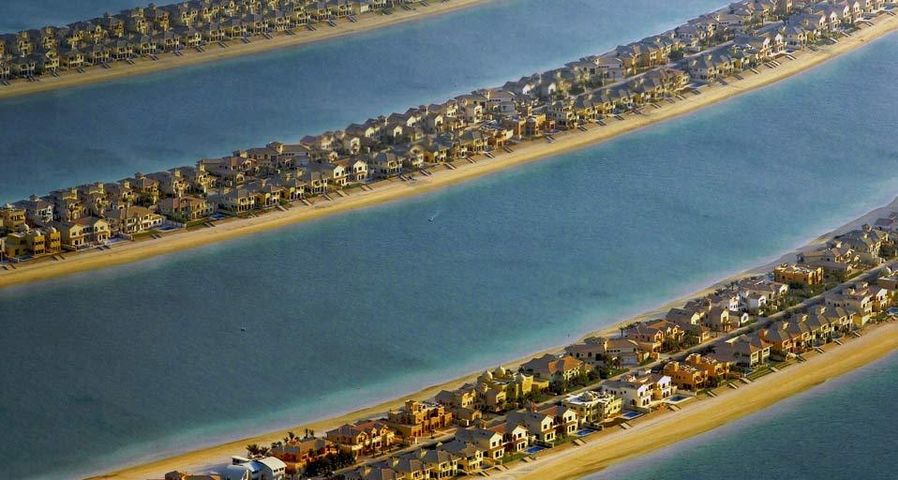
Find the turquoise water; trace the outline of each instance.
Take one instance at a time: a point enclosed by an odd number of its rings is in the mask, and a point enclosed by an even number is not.
[[[0,203],[80,183],[117,180],[141,171],[155,171],[193,163],[200,158],[226,155],[239,148],[264,145],[272,140],[296,141],[303,136],[339,128],[375,116],[441,100],[482,87],[493,86],[594,53],[667,29],[719,5],[721,0],[565,0],[499,0],[475,8],[343,39],[113,82],[0,101],[0,125],[15,125],[0,130]],[[56,1],[62,10],[80,2]],[[84,15],[91,15],[95,8],[84,8]],[[0,2],[1,19],[7,3]]]
[[[640,459],[588,477],[592,480],[670,480],[687,478],[697,480],[726,478],[734,480],[765,478],[812,479],[893,479],[898,468],[898,457],[894,453],[898,412],[891,406],[898,391],[898,355],[894,355],[780,403],[771,408],[721,428]]]
[[[898,38],[893,35],[811,72],[778,85],[596,147],[494,175],[422,197],[121,267],[0,291],[2,361],[0,365],[0,454],[11,477],[70,477],[353,408],[562,342],[772,257],[844,221],[890,200],[898,189],[894,77],[898,72]],[[506,2],[337,42],[107,84],[0,102],[0,121],[15,128],[0,129],[0,201],[70,183],[164,167],[274,138],[291,138],[535,71],[676,24],[680,14],[671,2],[628,2],[621,13],[594,14],[620,2],[564,2],[570,7],[533,11],[552,2]],[[379,56],[374,74],[350,75],[367,53],[399,50],[403,57]],[[349,99],[326,103],[302,92],[329,92]],[[567,18],[581,23],[574,33],[552,27]],[[435,53],[411,65],[408,61],[420,47]],[[166,115],[173,105],[188,105],[176,119]],[[712,7],[688,1],[691,15]],[[515,18],[531,22],[531,29],[513,28]],[[437,32],[454,40],[445,48]],[[591,38],[589,47],[570,39]]]
[[[894,35],[791,80],[611,142],[412,199],[117,268],[0,291],[0,312],[4,312],[0,400],[0,448],[12,473],[45,473],[48,478],[98,470],[241,434],[319,417],[408,391],[544,347],[569,341],[585,330],[600,327],[768,259],[844,221],[890,200],[898,188],[896,143],[898,93],[890,85],[898,70],[898,38]],[[34,472],[34,462],[51,450],[55,461],[46,472]]]

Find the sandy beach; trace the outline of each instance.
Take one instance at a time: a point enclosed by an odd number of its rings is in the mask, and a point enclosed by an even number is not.
[[[211,45],[207,46],[205,52],[200,52],[191,48],[183,50],[183,55],[161,54],[156,61],[146,58],[136,59],[133,65],[122,62],[112,63],[110,69],[89,67],[82,73],[71,71],[61,72],[58,77],[48,76],[41,76],[40,81],[32,82],[22,79],[10,81],[10,86],[0,86],[0,100],[13,97],[107,81],[225,59],[331,39],[446,13],[489,1],[490,0],[451,0],[446,2],[436,1],[425,7],[419,6],[414,10],[396,9],[391,15],[363,14],[355,24],[345,19],[337,20],[337,27],[331,27],[325,24],[317,25],[315,31],[296,29],[296,35],[277,34],[271,39],[256,37],[249,43],[230,41],[227,48]]]
[[[589,473],[598,471],[610,465],[672,444],[716,428],[726,423],[766,408],[779,401],[888,355],[898,349],[898,324],[891,323],[869,328],[861,338],[853,339],[841,346],[828,345],[824,354],[814,354],[805,362],[792,365],[782,371],[764,376],[750,384],[741,386],[735,390],[724,388],[717,389],[718,398],[703,397],[683,404],[679,412],[669,411],[634,424],[631,430],[619,430],[588,441],[585,446],[568,448],[564,451],[545,456],[532,463],[520,463],[507,472],[491,475],[495,479],[508,480],[513,479],[554,480],[578,478]]]
[[[275,211],[254,218],[221,222],[217,227],[168,234],[159,240],[121,243],[108,250],[94,250],[68,255],[65,261],[42,261],[21,264],[14,270],[0,270],[0,288],[106,267],[123,264],[318,218],[400,199],[407,196],[421,194],[515,166],[586,147],[653,124],[683,115],[701,108],[765,86],[799,73],[848,51],[858,48],[898,27],[898,17],[883,15],[873,27],[867,27],[834,45],[814,51],[805,50],[793,60],[781,59],[782,65],[775,69],[762,68],[758,74],[746,72],[742,80],[728,79],[726,84],[703,88],[698,95],[688,94],[684,99],[672,104],[662,103],[659,109],[645,107],[641,115],[633,114],[622,120],[608,119],[605,126],[591,125],[587,132],[574,131],[557,134],[553,143],[541,141],[525,142],[516,147],[513,153],[498,152],[493,160],[482,156],[476,163],[457,162],[455,169],[434,169],[431,177],[419,176],[412,182],[396,180],[374,184],[371,191],[355,190],[344,197],[334,195],[332,201],[319,199],[313,207],[298,205],[286,211]],[[451,5],[460,6],[463,0],[454,0]]]

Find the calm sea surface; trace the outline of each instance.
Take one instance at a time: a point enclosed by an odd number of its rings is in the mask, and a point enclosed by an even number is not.
[[[0,452],[11,477],[68,477],[347,410],[565,341],[770,258],[892,198],[898,190],[897,91],[891,86],[898,71],[898,37],[891,37],[781,84],[597,146],[409,200],[117,268],[1,291]],[[273,137],[293,138],[378,113],[490,84],[649,33],[712,6],[671,2],[520,2],[507,2],[370,34],[302,49],[0,103],[0,121],[15,128],[0,129],[0,198],[102,176],[117,178],[137,169],[159,168]],[[592,39],[590,49],[570,40],[570,35]],[[511,17],[529,21],[533,28],[512,27]],[[583,28],[558,31],[564,18]],[[175,105],[186,106],[176,117],[166,114]],[[321,101],[322,92],[332,92],[333,102]],[[450,32],[452,48],[440,46]],[[418,60],[415,49],[433,53]]]
[[[677,479],[710,480],[724,477],[731,480],[776,479],[812,480],[819,479],[894,479],[898,464],[894,449],[897,439],[898,412],[890,406],[898,392],[898,355],[894,354],[888,358],[778,404],[771,408],[720,429],[684,442],[644,458],[589,477],[590,480],[673,480]]]

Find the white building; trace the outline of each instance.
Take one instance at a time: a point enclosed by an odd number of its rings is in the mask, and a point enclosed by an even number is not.
[[[222,480],[283,480],[286,475],[286,464],[280,460],[274,457],[268,457],[252,460],[241,457],[232,457],[232,464],[226,467],[222,473]]]
[[[605,381],[600,388],[600,393],[613,395],[619,397],[623,400],[623,408],[639,410],[646,410],[670,397],[677,390],[672,385],[670,376],[648,373],[634,375],[627,375],[617,380]]]

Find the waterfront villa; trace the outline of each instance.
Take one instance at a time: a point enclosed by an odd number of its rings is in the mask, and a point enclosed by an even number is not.
[[[822,267],[815,267],[804,265],[786,264],[784,263],[774,268],[774,281],[786,284],[795,284],[811,286],[823,283],[823,271]]]
[[[580,419],[576,410],[562,403],[562,404],[553,406],[540,410],[540,413],[553,417],[557,435],[562,437],[572,435],[577,431],[580,425]]]
[[[588,337],[583,342],[565,347],[565,352],[576,359],[587,362],[594,366],[631,366],[638,365],[653,357],[653,351],[645,348],[643,344],[628,338]],[[652,344],[649,348],[654,348]]]
[[[770,355],[770,344],[756,335],[741,335],[737,337],[730,339],[716,347],[716,351],[708,356],[721,362],[729,363],[747,369],[752,369],[764,362],[766,362]]]
[[[603,382],[600,387],[599,393],[620,397],[623,403],[623,408],[642,411],[647,411],[652,407],[672,396],[676,391],[676,387],[672,385],[670,376],[646,372],[641,373],[624,375],[619,379]]]
[[[712,384],[717,384],[721,381],[727,378],[730,370],[730,364],[726,362],[718,360],[709,356],[696,353],[692,353],[685,358],[683,364],[699,369],[703,371],[705,379]]]
[[[407,444],[414,444],[421,438],[447,428],[452,424],[453,416],[443,405],[439,404],[409,400],[399,409],[388,412],[386,424],[394,432]]]
[[[825,294],[825,305],[834,308],[843,308],[850,314],[852,319],[857,326],[862,326],[867,323],[873,314],[883,310],[888,303],[889,293],[887,289],[875,285],[871,286],[864,282],[837,291]]]
[[[569,395],[563,400],[563,404],[573,410],[576,414],[582,425],[594,426],[598,426],[607,420],[613,419],[621,413],[623,402],[621,398],[613,395],[591,391],[587,391],[582,393]]]
[[[26,228],[22,230],[11,233],[5,237],[5,241],[0,244],[0,250],[7,258],[24,257],[38,257],[50,254],[60,253],[61,249],[61,233],[52,227],[45,229],[38,229]]]
[[[447,443],[443,444],[440,448],[454,456],[457,460],[457,467],[460,473],[470,475],[478,473],[482,467],[485,452],[473,444],[456,439]]]
[[[493,464],[500,463],[505,454],[505,444],[503,435],[495,431],[478,427],[457,430],[455,437],[457,441],[463,442],[474,446],[482,452],[482,460],[489,464]]]
[[[665,364],[662,370],[663,374],[671,378],[671,383],[679,389],[695,391],[701,388],[706,384],[707,378],[703,370],[691,365],[674,361],[670,361]]]
[[[531,443],[535,443],[545,445],[552,445],[556,438],[556,427],[555,416],[548,413],[532,411],[512,412],[507,415],[506,425],[523,425],[531,439]]]
[[[274,457],[268,457],[256,459],[249,459],[241,457],[232,457],[232,462],[220,474],[222,480],[282,480],[286,478],[286,464]]]
[[[534,375],[537,378],[551,380],[570,380],[574,377],[588,373],[590,369],[585,363],[569,355],[559,356],[550,354],[546,354],[541,357],[533,359],[525,363],[521,367],[521,371],[525,373]]]
[[[295,438],[286,442],[276,444],[271,450],[270,454],[285,463],[294,471],[300,471],[308,464],[334,455],[338,452],[338,448],[330,441],[326,439],[310,437],[312,438]]]
[[[357,456],[383,452],[393,445],[396,434],[385,422],[375,421],[363,421],[353,424],[347,424],[327,432],[325,437],[334,444],[341,451]]]

